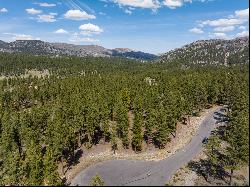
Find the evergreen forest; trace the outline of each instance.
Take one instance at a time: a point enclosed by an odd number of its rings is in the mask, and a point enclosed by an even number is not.
[[[110,143],[110,149],[117,150],[117,143],[121,142],[124,149],[133,149],[137,154],[144,149],[143,145],[153,145],[162,150],[170,138],[175,136],[177,121],[188,125],[190,116],[199,115],[200,111],[213,105],[226,105],[228,109],[228,124],[223,134],[218,137],[210,137],[210,153],[220,147],[218,141],[226,142],[226,150],[220,153],[225,155],[223,162],[212,154],[211,158],[216,164],[233,171],[249,161],[249,65],[234,65],[230,66],[216,65],[191,65],[184,68],[180,62],[141,62],[121,58],[67,57],[53,57],[0,53],[0,185],[64,185],[64,181],[60,177],[57,166],[64,162],[70,162],[75,155],[77,149],[84,145],[90,149],[101,141]],[[31,69],[41,72],[41,76],[21,76]],[[128,123],[130,113],[134,116],[133,124]],[[43,75],[43,71],[50,72]]]

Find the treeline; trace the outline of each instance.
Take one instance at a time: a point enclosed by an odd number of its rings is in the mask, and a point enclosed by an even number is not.
[[[216,130],[214,135],[210,137],[206,146],[207,149],[208,161],[206,174],[204,175],[206,180],[208,180],[212,177],[221,179],[225,180],[229,178],[228,184],[233,185],[238,185],[233,183],[232,178],[235,170],[240,169],[248,164],[249,164],[249,82],[245,82],[244,84],[240,82],[235,83],[242,80],[237,77],[231,77],[230,84],[228,99],[228,109],[227,114],[221,114],[221,122],[225,124],[221,126]]]
[[[25,54],[17,54],[1,53],[0,51],[0,76],[16,76],[20,75],[25,74],[26,70],[35,70],[42,71],[46,69],[50,71],[50,73],[60,75],[78,75],[81,73],[91,73],[95,71],[108,73],[107,72],[125,71],[128,72],[140,70],[145,69],[143,64],[137,61],[121,58],[111,58],[105,57],[107,58],[99,57],[94,58],[92,57],[87,57],[83,58],[72,56],[57,57],[41,56],[33,56]]]
[[[58,163],[69,163],[75,155],[75,150],[84,144],[90,148],[101,141],[110,142],[112,150],[117,149],[118,142],[122,143],[124,149],[132,148],[137,152],[143,150],[145,145],[152,144],[159,148],[164,148],[171,136],[175,136],[177,122],[182,121],[187,125],[190,116],[198,114],[201,109],[212,104],[227,104],[231,106],[235,100],[241,100],[237,97],[232,99],[232,91],[236,86],[243,87],[248,86],[248,66],[222,67],[195,67],[185,70],[172,69],[161,64],[145,64],[121,59],[91,58],[82,58],[66,57],[61,59],[44,57],[36,57],[21,55],[10,56],[4,53],[0,58],[0,72],[7,74],[18,74],[23,73],[25,69],[47,69],[51,72],[50,76],[39,78],[35,77],[4,79],[0,82],[0,185],[58,185],[63,184],[58,172]],[[133,124],[128,120],[131,113],[134,117]],[[248,100],[243,100],[244,104],[248,106]]]

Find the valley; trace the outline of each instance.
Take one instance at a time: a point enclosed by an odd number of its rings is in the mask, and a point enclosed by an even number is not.
[[[20,43],[19,49],[32,50],[28,52],[6,52],[0,53],[0,84],[1,88],[0,97],[0,185],[92,185],[93,180],[98,183],[109,185],[165,185],[179,168],[189,164],[203,150],[207,156],[204,163],[208,163],[208,175],[201,174],[205,180],[215,178],[225,182],[230,186],[234,181],[234,171],[241,167],[248,165],[248,128],[248,108],[249,62],[243,60],[238,63],[225,63],[221,60],[217,63],[193,63],[194,56],[184,62],[182,57],[168,60],[164,54],[157,60],[143,62],[122,57],[60,56],[46,55],[42,53],[35,55],[36,51],[44,51],[39,48],[27,48],[25,42],[24,47]],[[248,57],[244,50],[248,47],[245,42],[232,53],[236,56]],[[225,120],[225,125],[218,126],[218,131],[213,131],[216,125]],[[227,113],[220,112],[221,106],[226,106]],[[116,49],[123,52],[129,52],[129,49]],[[235,41],[228,41],[228,46],[232,46]],[[203,59],[203,52],[198,56]],[[208,143],[203,143],[205,137]]]
[[[243,0],[84,0],[0,0],[0,186],[249,186],[249,1]]]

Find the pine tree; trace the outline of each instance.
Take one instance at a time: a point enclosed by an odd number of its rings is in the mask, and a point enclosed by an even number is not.
[[[97,175],[92,178],[91,181],[91,186],[104,186],[105,184],[103,179],[97,174]]]

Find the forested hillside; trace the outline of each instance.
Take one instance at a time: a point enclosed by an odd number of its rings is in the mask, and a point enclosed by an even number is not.
[[[39,40],[18,40],[11,42],[5,42],[0,40],[0,52],[17,53],[35,55],[44,55],[57,57],[60,56],[72,56],[85,57],[89,56],[94,57],[121,57],[131,59],[142,60],[147,61],[156,59],[157,55],[146,53],[140,51],[136,51],[129,49],[125,49],[120,48],[116,49],[107,49],[101,46],[95,45],[78,45],[63,43],[52,43],[46,42]]]
[[[243,64],[249,63],[249,37],[242,37],[229,40],[215,39],[207,40],[200,40],[184,46],[181,48],[169,51],[162,56],[159,61],[162,62],[173,62],[177,61],[181,62],[186,65],[199,64],[203,65],[210,64],[214,64],[212,65],[218,64],[222,65]]]
[[[182,121],[187,124],[190,116],[198,114],[201,109],[213,104],[227,104],[230,109],[230,124],[227,129],[225,141],[228,142],[227,161],[222,167],[233,168],[237,167],[241,164],[248,162],[249,141],[248,104],[249,88],[248,65],[230,66],[194,66],[187,69],[182,69],[171,64],[143,63],[117,58],[88,58],[66,57],[56,58],[21,55],[14,55],[3,53],[0,57],[0,72],[2,77],[0,83],[0,185],[63,185],[63,180],[59,177],[58,166],[61,162],[70,163],[77,148],[83,145],[90,148],[102,140],[110,143],[110,149],[116,149],[118,140],[122,142],[124,149],[132,148],[136,152],[140,152],[143,148],[143,142],[154,145],[160,149],[164,148],[171,136],[175,136],[177,122]],[[49,74],[39,77],[21,77],[26,71],[35,69],[40,71],[47,70]],[[130,128],[128,118],[129,111],[134,115],[134,122]]]

